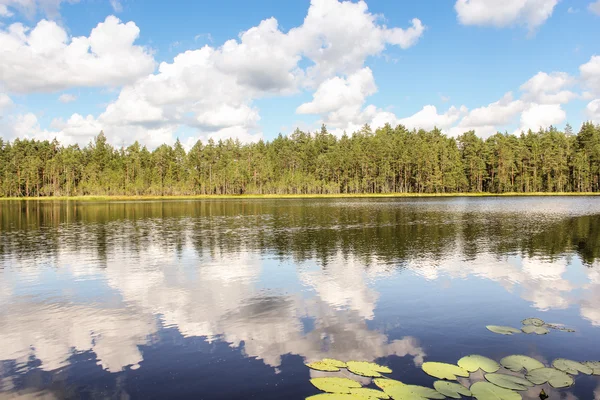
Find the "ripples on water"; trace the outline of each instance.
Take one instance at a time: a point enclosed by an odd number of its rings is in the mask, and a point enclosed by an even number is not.
[[[558,356],[584,361],[600,357],[600,203],[596,198],[480,198],[381,200],[249,200],[86,203],[46,202],[0,202],[0,398],[222,398],[301,399],[317,392],[307,381],[320,373],[306,369],[304,362],[326,357],[382,361],[391,366],[396,379],[430,386],[433,381],[418,368],[425,361],[455,362],[464,355],[478,353],[497,359],[510,354],[529,354],[547,363]],[[489,324],[519,326],[521,319],[533,316],[574,327],[577,334],[557,332],[544,336],[519,335],[512,337],[493,335],[484,328]],[[600,377],[580,376],[569,391],[545,390],[558,399],[600,399]],[[523,397],[536,398],[533,391]]]

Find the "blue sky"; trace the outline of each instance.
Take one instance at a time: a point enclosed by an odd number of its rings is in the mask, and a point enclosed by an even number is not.
[[[273,138],[279,133],[289,133],[297,127],[314,130],[324,122],[333,133],[350,132],[367,123],[376,127],[386,122],[429,129],[436,125],[452,136],[473,128],[483,138],[497,131],[513,133],[552,124],[562,128],[567,121],[576,128],[585,120],[600,122],[600,0],[447,0],[340,2],[336,0],[255,1],[251,3],[229,0],[206,2],[135,0],[0,0],[0,137],[31,137],[85,143],[102,128],[113,143],[124,146],[136,139],[151,147],[180,138],[189,146],[198,139],[236,137],[244,141]],[[74,38],[83,38],[88,47],[75,51]]]

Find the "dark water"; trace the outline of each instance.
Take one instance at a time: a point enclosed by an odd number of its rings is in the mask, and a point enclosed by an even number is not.
[[[392,367],[392,377],[408,383],[431,386],[434,380],[419,369],[423,361],[455,362],[466,354],[482,354],[498,360],[509,354],[528,354],[549,364],[557,356],[581,361],[600,360],[600,198],[493,198],[338,200],[252,200],[83,203],[49,202],[0,202],[0,398],[152,399],[157,398],[222,399],[301,399],[318,392],[307,381],[322,374],[309,370],[303,363],[328,356],[340,359],[375,361]],[[521,319],[534,316],[576,329],[576,333],[554,331],[544,336],[530,335],[500,336],[485,330],[487,324],[520,326]],[[573,388],[558,391],[545,386],[552,399],[600,399],[600,377],[579,375]],[[523,398],[535,398],[539,390],[523,393]]]

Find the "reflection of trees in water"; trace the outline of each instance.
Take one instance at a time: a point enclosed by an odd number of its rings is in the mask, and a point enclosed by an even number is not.
[[[139,251],[150,243],[159,244],[165,249],[181,253],[188,239],[200,251],[234,252],[245,249],[271,252],[282,257],[293,256],[296,261],[316,258],[325,263],[340,252],[358,257],[368,266],[373,261],[398,264],[407,259],[424,258],[440,260],[459,247],[467,260],[483,252],[498,254],[519,253],[528,256],[558,257],[568,252],[575,252],[587,263],[592,264],[600,255],[600,214],[592,215],[570,216],[563,212],[535,213],[536,198],[531,203],[532,210],[512,210],[509,202],[500,210],[445,210],[439,205],[430,208],[422,205],[382,202],[341,202],[286,200],[220,201],[119,203],[14,202],[4,203],[0,209],[0,225],[4,233],[0,239],[0,256],[29,257],[36,255],[51,257],[60,249],[85,249],[95,252],[99,259],[105,259],[107,248],[127,240],[130,251]],[[578,207],[575,198],[570,206]]]

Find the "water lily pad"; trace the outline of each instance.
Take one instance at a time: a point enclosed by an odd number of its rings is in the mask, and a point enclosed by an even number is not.
[[[521,391],[526,390],[530,387],[535,386],[529,381],[521,377],[510,375],[498,373],[485,374],[485,379],[497,386],[508,389]]]
[[[390,397],[389,395],[382,391],[374,389],[368,388],[353,388],[355,389],[350,389],[350,393],[354,395],[356,395],[373,398],[376,399],[389,399]]]
[[[336,367],[341,368],[346,368],[346,363],[342,361],[335,359],[330,358],[326,358],[322,360],[321,361]]]
[[[537,385],[541,384],[548,383],[555,388],[562,388],[571,386],[574,382],[571,376],[564,372],[553,368],[548,368],[544,367],[544,368],[535,369],[531,371],[530,370],[526,376],[528,380]]]
[[[462,368],[456,365],[444,363],[436,362],[425,362],[422,366],[423,371],[430,375],[439,379],[457,380],[457,376],[465,377],[469,377],[469,372]]]
[[[358,395],[351,394],[331,393],[323,393],[307,397],[305,400],[372,400],[372,398]]]
[[[592,369],[594,375],[600,375],[600,361],[590,361],[583,363]]]
[[[384,366],[369,362],[353,361],[348,361],[346,364],[349,371],[353,373],[361,376],[370,377],[382,377],[381,373],[391,373],[392,370]]]
[[[310,379],[310,382],[317,388],[322,391],[332,393],[350,393],[350,388],[360,388],[362,385],[358,382],[351,379],[339,377],[320,377],[316,378]]]
[[[486,372],[492,373],[497,371],[500,369],[500,365],[495,361],[489,358],[479,355],[470,355],[462,358],[457,362],[458,366],[464,369],[469,372],[474,372],[480,369]]]
[[[533,334],[544,335],[549,333],[549,330],[545,327],[541,326],[529,325],[525,325],[522,329],[523,332],[527,334]]]
[[[472,385],[470,389],[472,393],[473,397],[479,400],[522,400],[522,395],[514,391],[500,387],[488,382],[477,382]]]
[[[448,397],[458,399],[462,396],[467,396],[467,397],[471,396],[471,391],[467,388],[457,383],[445,381],[436,381],[433,386],[438,392]]]
[[[554,368],[572,375],[578,375],[579,371],[587,375],[591,375],[593,373],[593,369],[587,365],[579,362],[561,358],[554,360],[552,364]]]
[[[540,327],[546,324],[545,323],[543,320],[542,320],[538,318],[528,318],[522,321],[523,326],[524,325],[531,325]]]
[[[485,327],[492,332],[499,334],[506,335],[511,335],[516,334],[522,332],[520,330],[512,327],[506,326],[489,325]]]
[[[530,357],[522,355],[513,355],[511,356],[507,356],[500,360],[500,364],[506,368],[514,372],[519,372],[523,369],[529,371],[545,367],[541,362]]]
[[[433,389],[421,386],[413,385],[395,385],[387,388],[385,390],[386,393],[395,400],[411,400],[434,399],[445,399],[445,396]]]
[[[575,332],[575,330],[562,326],[564,325],[552,324],[545,324],[544,327],[552,329],[567,332]]]
[[[389,387],[397,385],[401,386],[406,384],[402,382],[397,380],[384,378],[377,378],[373,380],[374,384],[383,390],[384,390]]]
[[[331,372],[336,372],[340,370],[338,366],[337,368],[336,366],[331,364],[324,361],[318,361],[307,364],[306,364],[309,368],[320,371]]]

